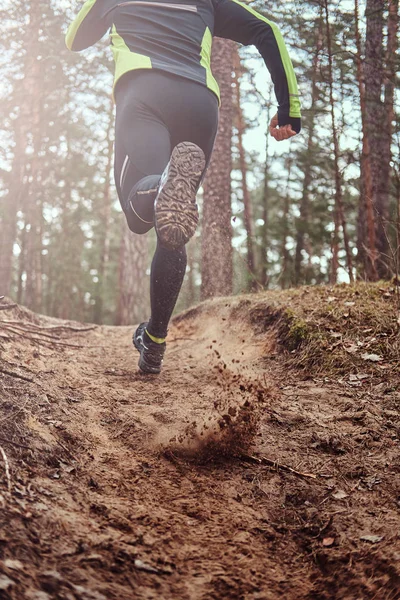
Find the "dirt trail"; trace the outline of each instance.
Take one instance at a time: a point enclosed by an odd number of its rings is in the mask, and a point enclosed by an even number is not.
[[[212,301],[176,319],[171,329],[165,368],[159,377],[143,376],[136,371],[137,356],[130,343],[132,328],[99,327],[85,332],[65,329],[57,340],[46,337],[54,330],[42,330],[36,341],[21,337],[15,324],[3,330],[1,370],[0,443],[10,464],[10,494],[3,461],[0,465],[0,598],[15,600],[244,599],[400,599],[399,484],[399,392],[377,386],[353,387],[288,371],[276,350],[276,336],[273,330],[257,334],[239,300]],[[61,323],[22,312],[0,317],[25,323],[31,332],[37,326],[55,327]],[[265,457],[284,466],[277,468],[249,457]]]

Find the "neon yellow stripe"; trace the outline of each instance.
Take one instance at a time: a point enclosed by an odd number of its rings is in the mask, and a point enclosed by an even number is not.
[[[123,39],[118,33],[114,24],[111,33],[112,49],[116,67],[115,69],[114,90],[116,84],[122,75],[132,70],[139,69],[145,69],[152,68],[152,65],[150,57],[133,52],[129,48]]]
[[[248,11],[253,15],[266,23],[271,27],[278,45],[281,58],[284,68],[288,84],[290,108],[289,117],[301,117],[301,107],[299,98],[295,96],[299,95],[296,77],[294,71],[292,63],[282,35],[277,25],[266,18],[247,5],[236,0],[231,0]]]
[[[68,28],[66,36],[66,45],[69,50],[71,50],[77,33],[82,23],[94,6],[97,0],[87,0],[80,11],[75,19]]]
[[[158,344],[161,344],[165,342],[166,338],[159,338],[155,337],[150,334],[149,333],[147,329],[146,328],[146,332],[149,338],[154,342]]]
[[[211,69],[211,57],[212,39],[212,35],[210,30],[207,26],[202,40],[201,49],[201,59],[200,64],[205,68],[206,72],[206,84],[208,88],[216,94],[220,101],[220,92],[219,87],[217,82],[213,76]]]

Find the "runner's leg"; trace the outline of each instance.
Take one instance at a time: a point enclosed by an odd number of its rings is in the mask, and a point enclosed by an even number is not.
[[[115,175],[118,194],[130,228],[137,233],[145,233],[152,228],[154,200],[161,175],[168,163],[173,146],[182,141],[192,141],[202,149],[208,163],[211,154],[217,127],[218,113],[217,100],[211,92],[196,83],[155,72],[145,72],[128,79],[117,92],[117,106]],[[156,338],[162,339],[166,337],[169,322],[178,297],[186,269],[186,251],[184,246],[175,250],[167,250],[158,242],[151,269],[151,317],[148,327],[149,333]]]

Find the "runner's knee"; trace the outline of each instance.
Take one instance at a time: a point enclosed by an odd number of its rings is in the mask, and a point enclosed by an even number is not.
[[[132,189],[128,197],[124,210],[127,220],[129,228],[135,233],[142,234],[146,233],[154,226],[154,202],[158,191],[158,187],[160,176],[156,175],[152,175],[144,178],[137,183]]]

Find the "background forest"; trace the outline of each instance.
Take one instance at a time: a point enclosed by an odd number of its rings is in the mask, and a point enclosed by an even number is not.
[[[398,24],[398,0],[287,0],[283,2],[254,0],[252,6],[281,26],[297,73],[302,100],[303,130],[293,140],[279,144],[267,135],[269,119],[276,113],[276,103],[266,67],[254,48],[214,39],[213,68],[222,90],[221,129],[200,202],[203,224],[189,245],[188,271],[177,309],[183,309],[203,298],[260,289],[342,281],[390,279],[400,271],[400,138]],[[63,40],[66,27],[82,4],[71,0],[0,0],[0,291],[32,309],[56,317],[113,324],[126,324],[145,319],[148,313],[148,276],[155,235],[135,236],[129,232],[119,206],[112,175],[114,107],[111,98],[113,64],[107,38],[82,54],[68,53]]]

